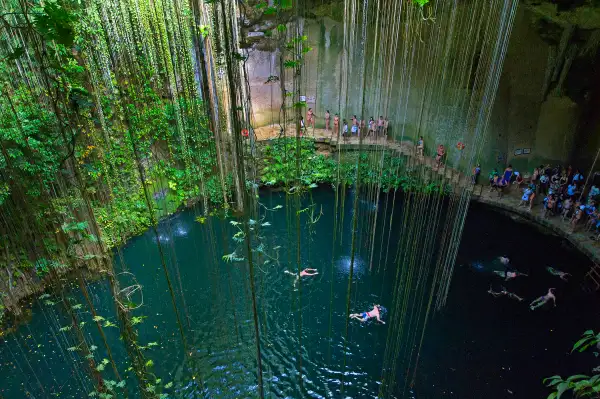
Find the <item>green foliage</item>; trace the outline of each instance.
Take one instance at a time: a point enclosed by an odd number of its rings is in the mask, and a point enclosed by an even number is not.
[[[291,60],[287,60],[285,61],[284,62],[284,68],[288,68],[289,69],[298,67],[300,65],[300,61]]]
[[[208,37],[210,32],[209,28],[210,27],[206,25],[202,25],[198,27],[198,30],[201,35],[203,38],[207,38]]]
[[[297,176],[296,161],[298,152],[295,138],[273,139],[263,150],[263,163],[260,174],[261,182],[269,186],[295,186],[298,179],[306,189],[314,188],[316,183],[324,183],[333,184],[337,182],[339,172],[340,183],[351,185],[356,183],[358,166],[359,162],[361,173],[358,177],[361,183],[376,186],[380,184],[383,191],[400,190],[407,192],[421,192],[427,194],[437,194],[445,195],[451,193],[451,187],[434,182],[425,182],[420,178],[417,170],[406,169],[403,158],[387,155],[383,162],[383,169],[379,171],[380,155],[363,153],[359,155],[355,153],[347,154],[341,158],[339,166],[337,160],[316,152],[312,139],[300,139],[300,176]],[[402,174],[397,172],[404,169]]]
[[[44,2],[43,8],[36,10],[35,17],[35,25],[37,29],[46,39],[51,40],[68,47],[72,46],[75,36],[74,24],[76,20],[76,15],[73,11],[73,5],[63,0],[56,0]]]
[[[422,7],[429,3],[431,1],[429,0],[413,0],[415,4],[416,4]]]
[[[293,104],[293,108],[299,109],[307,107],[305,106],[307,105],[305,101],[300,101]]]
[[[50,260],[45,258],[41,258],[36,261],[34,265],[36,273],[39,277],[42,277],[49,273],[51,269],[55,269],[65,267],[65,265],[60,262],[55,260]]]
[[[567,392],[572,391],[574,398],[597,397],[600,390],[600,366],[593,369],[596,374],[591,376],[581,374],[573,375],[565,379],[558,375],[543,379],[543,382],[546,386],[552,388],[553,392],[550,393],[547,399],[559,399]],[[582,336],[573,346],[571,353],[575,351],[582,352],[597,345],[600,341],[600,333],[595,334],[593,330],[588,330]],[[597,357],[599,355],[595,353]]]
[[[275,7],[267,7],[264,11],[264,15],[275,15],[277,12],[277,8]]]

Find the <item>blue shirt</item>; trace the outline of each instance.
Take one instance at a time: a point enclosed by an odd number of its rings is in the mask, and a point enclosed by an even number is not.
[[[586,210],[587,215],[591,215],[596,209],[595,206],[588,206],[587,205]]]
[[[569,185],[567,189],[567,192],[569,196],[573,196],[575,194],[575,190],[576,186],[574,185]]]

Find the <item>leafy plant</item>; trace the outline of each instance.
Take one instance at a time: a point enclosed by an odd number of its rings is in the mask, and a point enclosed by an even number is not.
[[[561,376],[557,375],[544,379],[543,382],[548,387],[552,388],[553,392],[549,395],[547,399],[560,399],[566,392],[571,391],[576,398],[594,397],[598,397],[600,392],[600,366],[591,370],[597,374],[591,376],[580,374],[574,375],[564,379]],[[600,333],[596,334],[593,330],[587,330],[582,336],[573,346],[571,353],[574,351],[583,352],[592,347],[595,347],[600,341]],[[597,351],[594,355],[598,356]]]

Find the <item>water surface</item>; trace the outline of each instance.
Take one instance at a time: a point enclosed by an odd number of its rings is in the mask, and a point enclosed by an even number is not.
[[[550,375],[589,372],[595,360],[592,354],[567,355],[574,341],[587,329],[598,328],[598,297],[584,293],[579,285],[590,262],[557,237],[550,236],[477,204],[471,207],[446,308],[432,317],[421,352],[420,365],[410,398],[540,398],[548,395],[540,380]],[[301,203],[301,267],[318,268],[319,274],[294,285],[295,278],[283,271],[296,270],[296,214],[293,202],[280,193],[266,191],[261,194],[260,216],[255,217],[262,237],[254,252],[258,317],[260,327],[265,390],[271,398],[357,398],[378,397],[388,325],[350,323],[348,338],[345,342],[346,302],[351,249],[352,190],[347,192],[343,213],[345,226],[337,232],[342,244],[333,248],[334,194],[330,189],[317,189]],[[243,255],[242,244],[231,239],[239,229],[229,219],[209,218],[203,223],[196,221],[199,210],[187,210],[161,223],[158,230],[187,340],[185,357],[154,234],[150,232],[133,239],[114,257],[122,287],[141,284],[144,304],[131,315],[144,318],[139,326],[139,343],[152,346],[144,352],[161,384],[174,383],[168,391],[171,397],[249,398],[257,396],[256,351],[248,269],[245,262],[226,262],[221,258],[227,254]],[[93,390],[78,351],[71,333],[59,329],[71,323],[60,305],[35,301],[32,320],[0,343],[0,395],[5,398],[45,397],[84,398]],[[390,307],[395,253],[401,214],[396,208],[388,258],[378,255],[388,236],[376,231],[374,264],[369,271],[368,225],[373,219],[376,204],[364,197],[359,203],[359,230],[350,311],[363,312],[375,302]],[[98,347],[93,354],[98,363],[107,356],[78,288],[67,294],[83,306],[77,313],[89,343]],[[88,284],[97,313],[117,324],[107,282],[100,281]],[[507,283],[493,275],[496,256],[508,254],[516,268],[530,275]],[[558,307],[529,311],[528,303],[551,287],[557,288]],[[104,328],[121,371],[128,367],[126,352],[115,328]],[[491,284],[498,291],[502,285],[526,299],[522,303],[486,294]],[[548,274],[544,268],[550,265],[574,275],[568,284]],[[139,397],[136,379],[127,377],[128,396]],[[384,213],[386,197],[382,196],[378,225],[384,220]],[[404,387],[404,370],[399,370],[399,393]],[[114,379],[109,365],[103,373],[104,379]],[[142,301],[138,292],[131,297],[135,303]],[[343,394],[340,389],[342,378],[345,383]],[[47,300],[57,301],[53,293]]]

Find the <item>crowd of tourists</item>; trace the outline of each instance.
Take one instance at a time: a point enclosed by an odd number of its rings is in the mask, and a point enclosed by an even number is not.
[[[350,128],[346,119],[342,119],[341,130],[341,134],[344,139],[352,137],[360,137],[362,133],[369,137],[380,137],[387,136],[389,127],[389,121],[387,117],[380,116],[377,121],[372,117],[367,121],[363,118],[358,118],[354,114],[350,120]],[[336,135],[340,134],[340,118],[338,114],[333,115],[333,130],[331,124],[332,120],[331,113],[327,110],[324,117],[325,123],[325,131],[331,131],[332,135]],[[302,132],[306,132],[307,127],[315,128],[316,120],[317,117],[312,108],[309,108],[306,116],[306,124],[302,115],[300,118],[300,125]]]
[[[490,192],[496,192],[500,198],[512,187],[520,191],[521,199],[519,206],[526,206],[531,212],[536,205],[541,205],[540,212],[542,217],[546,218],[553,217],[559,217],[564,221],[570,223],[571,230],[582,229],[589,231],[600,232],[600,211],[596,208],[600,197],[600,185],[593,177],[587,187],[585,177],[579,169],[574,169],[570,166],[566,167],[546,165],[541,165],[535,168],[530,176],[525,176],[517,171],[513,171],[512,164],[508,166],[501,174],[495,169],[491,171],[488,177],[489,181]]]

